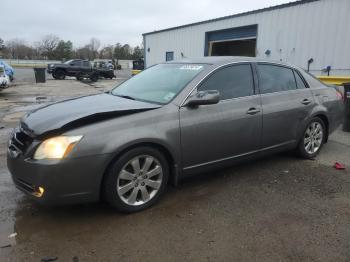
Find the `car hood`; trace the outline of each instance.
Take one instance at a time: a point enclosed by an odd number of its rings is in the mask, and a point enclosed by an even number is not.
[[[62,63],[51,63],[53,64],[48,64],[48,67],[58,67],[56,66],[62,67],[66,67],[69,65]]]
[[[28,133],[34,136],[39,136],[53,133],[58,134],[62,133],[67,130],[95,122],[130,114],[158,108],[161,107],[160,105],[123,98],[103,93],[104,94],[92,95],[66,100],[41,107],[30,112],[22,118],[21,125]]]

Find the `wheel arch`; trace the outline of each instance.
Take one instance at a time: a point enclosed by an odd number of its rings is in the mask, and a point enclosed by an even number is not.
[[[317,117],[321,119],[325,125],[326,129],[325,143],[327,143],[329,134],[329,120],[327,116],[325,115],[327,114],[322,113],[318,113],[314,115],[313,116],[313,117]]]
[[[321,112],[319,111],[312,114],[306,119],[303,122],[299,127],[298,131],[298,135],[297,139],[298,143],[301,141],[303,134],[305,130],[311,119],[315,118],[316,117],[320,118],[323,122],[325,126],[326,130],[325,143],[327,143],[329,134],[329,119],[326,112]]]
[[[65,72],[66,74],[67,70],[64,68],[58,67],[60,68],[56,68],[55,67],[54,72],[61,71]]]

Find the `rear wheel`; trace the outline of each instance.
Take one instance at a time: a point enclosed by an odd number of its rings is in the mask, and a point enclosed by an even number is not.
[[[310,159],[311,159],[317,156],[321,149],[324,143],[326,136],[326,131],[324,122],[320,119],[320,118],[316,117],[310,121],[305,130],[299,144],[298,149],[300,155],[305,158]]]
[[[97,82],[99,77],[98,78],[98,74],[93,74],[90,76],[90,80],[93,82]]]
[[[84,79],[84,75],[82,73],[78,73],[76,77],[76,78],[78,81],[82,81]]]
[[[53,77],[56,79],[60,80],[64,80],[66,76],[65,71],[63,70],[59,70],[61,69],[57,70],[53,73]]]
[[[118,209],[119,211],[128,213],[140,211],[154,204],[165,190],[167,184],[169,173],[169,168],[166,159],[161,152],[153,148],[147,147],[139,147],[129,151],[120,157],[113,165],[109,172],[108,172],[104,182],[104,189],[105,197],[109,204]]]

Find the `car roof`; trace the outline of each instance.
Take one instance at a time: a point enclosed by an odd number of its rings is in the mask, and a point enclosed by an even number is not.
[[[185,63],[202,64],[221,65],[229,63],[246,62],[264,62],[273,64],[277,64],[284,65],[295,68],[296,67],[280,61],[266,60],[252,57],[236,56],[207,56],[209,57],[190,58],[186,58],[178,60],[174,60],[166,63]]]

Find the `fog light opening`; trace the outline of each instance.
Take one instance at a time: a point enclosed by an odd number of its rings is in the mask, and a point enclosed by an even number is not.
[[[33,193],[34,196],[39,198],[42,197],[45,191],[43,187],[35,187],[35,191]]]

